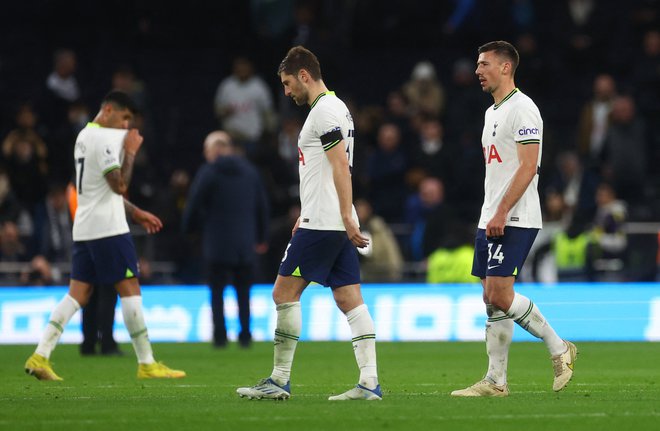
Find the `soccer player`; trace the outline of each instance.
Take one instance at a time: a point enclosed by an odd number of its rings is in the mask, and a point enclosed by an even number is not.
[[[54,309],[34,354],[29,357],[25,364],[25,371],[40,380],[63,380],[53,370],[49,359],[68,321],[78,310],[88,302],[93,286],[114,286],[120,296],[124,322],[130,334],[138,362],[137,378],[178,378],[186,376],[185,372],[168,368],[154,359],[143,316],[141,290],[137,279],[138,271],[138,261],[126,218],[126,212],[149,233],[154,233],[162,229],[162,223],[155,215],[137,208],[121,196],[128,190],[133,170],[135,157],[143,140],[137,129],[127,130],[136,111],[133,101],[124,92],[112,91],[103,99],[98,115],[78,135],[74,150],[76,168],[77,210],[73,227],[73,245],[71,279],[68,293]]]
[[[493,396],[502,397],[508,395],[507,372],[508,353],[512,338],[514,321],[534,336],[543,339],[550,353],[554,371],[553,391],[561,391],[572,377],[577,350],[573,344],[560,338],[531,300],[514,291],[514,282],[542,225],[540,203],[537,187],[541,155],[543,124],[539,110],[532,100],[514,85],[514,75],[519,62],[519,54],[512,45],[504,41],[494,41],[479,47],[476,73],[483,91],[492,94],[495,104],[486,110],[482,141],[486,169],[485,182],[485,196],[476,236],[472,274],[481,278],[488,319],[486,325],[486,343],[489,365],[484,379],[467,388],[451,392],[452,396]]]
[[[323,82],[319,62],[313,53],[301,46],[291,48],[279,66],[278,73],[284,88],[285,95],[291,97],[297,105],[310,104],[310,111],[298,138],[301,213],[292,231],[292,238],[285,251],[272,292],[277,311],[277,322],[274,339],[274,367],[271,375],[254,386],[238,388],[237,394],[252,399],[286,399],[290,397],[290,373],[296,346],[301,332],[302,320],[300,296],[311,281],[330,286],[337,306],[346,316],[351,329],[354,352],[360,372],[359,382],[356,387],[336,396],[331,396],[328,400],[382,400],[382,394],[377,375],[374,323],[361,295],[359,265],[356,247],[366,247],[369,241],[360,232],[356,211],[352,203],[352,188],[351,175],[354,139],[354,127],[352,117],[346,106]]]

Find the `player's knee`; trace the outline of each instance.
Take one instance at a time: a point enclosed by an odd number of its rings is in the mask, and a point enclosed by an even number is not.
[[[490,299],[490,304],[493,312],[496,310],[501,310],[505,312],[509,309],[511,304],[505,295],[495,294],[497,295],[491,295],[489,299]]]

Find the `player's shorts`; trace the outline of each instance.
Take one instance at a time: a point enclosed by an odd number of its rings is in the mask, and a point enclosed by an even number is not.
[[[74,241],[73,247],[71,279],[92,284],[112,285],[124,279],[135,277],[139,276],[137,256],[131,235],[127,233],[110,237],[86,241]]]
[[[476,234],[474,258],[471,274],[482,279],[488,276],[519,276],[520,272],[535,239],[540,229],[512,227],[507,226],[504,231],[504,235],[496,238],[492,237],[486,237],[485,229],[478,229]]]
[[[298,276],[310,282],[315,282],[325,286],[338,287],[360,283],[360,273],[358,253],[356,248],[348,238],[345,231],[327,231],[298,228],[288,245],[278,271],[281,276]]]

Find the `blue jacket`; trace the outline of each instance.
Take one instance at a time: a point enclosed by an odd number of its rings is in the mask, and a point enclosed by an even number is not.
[[[268,229],[269,213],[265,190],[257,170],[249,161],[241,156],[219,156],[214,162],[203,165],[197,173],[190,189],[182,221],[182,228],[184,233],[201,230],[202,238],[203,257],[208,262],[234,265],[252,263],[255,258],[255,245],[266,241]]]

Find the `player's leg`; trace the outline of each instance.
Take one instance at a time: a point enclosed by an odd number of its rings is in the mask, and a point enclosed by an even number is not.
[[[534,336],[543,340],[549,350],[553,364],[555,376],[553,388],[556,392],[563,389],[572,377],[574,360],[576,359],[577,349],[573,344],[560,338],[541,312],[535,303],[525,296],[515,292],[513,287],[514,277],[487,277],[487,293],[491,302],[498,308],[507,310],[506,315],[513,319],[517,324]]]
[[[53,310],[34,354],[29,357],[25,364],[25,371],[41,380],[62,380],[52,369],[49,359],[66,325],[74,314],[83,306],[87,304],[92,291],[92,284],[96,276],[92,258],[86,242],[74,242],[72,253],[72,262],[71,279],[69,291]]]
[[[143,313],[141,290],[137,278],[133,276],[119,281],[114,284],[114,285],[120,297],[123,319],[126,327],[129,333],[138,361],[138,378],[178,378],[185,377],[186,373],[183,371],[171,369],[163,364],[155,361]]]
[[[52,311],[47,325],[43,332],[35,352],[29,357],[25,364],[25,369],[26,373],[33,375],[40,380],[62,380],[53,370],[49,358],[64,330],[64,328],[71,318],[82,306],[86,305],[92,290],[92,286],[88,283],[83,282],[76,280],[71,280],[70,284],[69,291],[55,307]]]
[[[333,288],[333,296],[338,307],[345,314],[351,329],[353,349],[360,373],[358,384],[353,388],[341,394],[329,397],[329,400],[382,400],[382,392],[378,381],[376,348],[375,341],[375,327],[367,307],[364,303],[359,284],[354,284]]]
[[[503,312],[492,305],[487,298],[485,281],[488,261],[488,246],[484,229],[479,229],[476,236],[472,275],[480,277],[483,289],[483,299],[486,306],[487,318],[485,329],[485,335],[488,360],[488,369],[484,378],[475,384],[463,389],[452,391],[451,396],[493,396],[500,397],[509,395],[507,380],[508,355],[513,333],[513,321]]]
[[[99,289],[93,288],[87,304],[82,309],[81,325],[83,337],[83,341],[80,346],[80,351],[82,355],[92,355],[96,354],[96,348],[99,338],[98,318]]]
[[[276,305],[277,321],[274,338],[274,360],[273,369],[270,377],[263,379],[252,387],[243,387],[236,389],[239,396],[251,399],[288,399],[290,395],[290,375],[295,352],[302,328],[302,317],[300,299],[302,293],[309,283],[304,278],[297,276],[287,276],[279,274],[276,280],[273,291],[273,298]]]
[[[488,396],[501,397],[508,396],[509,392],[507,380],[508,356],[513,334],[513,320],[500,310],[495,308],[488,300],[485,294],[485,279],[481,281],[484,288],[483,300],[486,305],[487,319],[485,329],[485,336],[488,359],[488,369],[484,378],[475,384],[464,389],[456,390],[451,393],[452,396],[474,397],[475,396]]]
[[[239,318],[241,329],[238,336],[239,343],[241,347],[249,347],[251,343],[252,339],[250,327],[250,292],[253,280],[253,265],[249,264],[247,265],[239,265],[234,268],[234,286],[236,290]]]
[[[113,355],[120,356],[124,354],[119,348],[118,344],[115,340],[113,335],[115,316],[115,309],[117,304],[118,298],[117,292],[110,286],[98,286],[94,289],[99,291],[99,298],[97,310],[98,314],[97,320],[100,339],[101,351],[101,355]]]
[[[537,306],[528,298],[514,291],[514,282],[528,255],[538,231],[534,229],[507,227],[504,236],[496,239],[489,239],[489,263],[486,281],[486,293],[491,303],[497,308],[503,311],[522,327],[536,337],[543,339],[551,355],[555,376],[553,387],[555,391],[563,389],[571,378],[573,371],[573,363],[577,354],[577,350],[573,344],[561,339],[547,321]]]
[[[186,376],[184,371],[172,370],[160,363],[155,362],[143,313],[141,290],[137,277],[139,273],[137,254],[130,234],[123,234],[89,242],[91,253],[94,263],[99,285],[106,286],[113,286],[119,295],[125,325],[130,335],[138,361],[138,378],[176,378]]]
[[[211,305],[213,321],[213,342],[216,347],[224,347],[227,343],[227,338],[226,325],[224,313],[224,291],[229,279],[229,268],[221,264],[210,262],[207,263],[208,280],[211,296]]]

